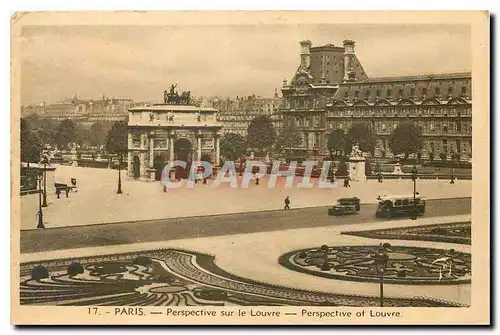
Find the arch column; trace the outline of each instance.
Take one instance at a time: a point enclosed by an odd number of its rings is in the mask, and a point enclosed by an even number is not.
[[[218,134],[216,134],[215,141],[216,150],[215,163],[216,167],[219,167],[220,163],[220,135]]]
[[[154,157],[154,138],[155,134],[156,133],[153,132],[149,133],[149,178],[153,181],[155,180],[155,176]]]
[[[196,157],[197,161],[200,162],[201,160],[201,142],[202,134],[198,131],[196,134],[196,146],[197,144]]]
[[[171,133],[169,135],[168,141],[169,139],[169,164],[172,164],[175,159],[175,147],[174,149],[175,143],[175,134]],[[170,178],[171,180],[175,180],[175,171],[173,168],[170,172]]]
[[[132,133],[128,133],[128,143],[127,162],[127,173],[128,177],[132,177],[132,153],[131,151],[133,143],[132,137]]]

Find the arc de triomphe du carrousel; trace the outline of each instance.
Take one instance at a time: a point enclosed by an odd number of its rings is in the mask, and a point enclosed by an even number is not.
[[[190,92],[177,93],[173,84],[168,91],[164,91],[164,103],[129,108],[128,135],[128,177],[143,180],[161,180],[164,167],[170,162],[177,160],[186,162],[186,168],[176,167],[169,178],[186,178],[190,170],[192,162],[201,161],[209,162],[217,168],[219,164],[219,142],[222,125],[217,120],[218,110],[211,108],[197,107],[191,103]]]

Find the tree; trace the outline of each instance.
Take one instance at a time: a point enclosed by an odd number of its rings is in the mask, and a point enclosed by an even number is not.
[[[346,153],[351,152],[353,145],[358,145],[360,150],[364,152],[368,152],[373,154],[375,147],[376,139],[376,135],[373,128],[369,124],[365,122],[361,122],[353,125],[348,131],[346,137]]]
[[[342,154],[346,148],[347,141],[345,132],[341,129],[334,129],[328,136],[328,141],[327,145],[331,155],[335,155]]]
[[[344,177],[348,175],[348,170],[347,165],[345,161],[345,158],[342,157],[339,163],[335,174],[336,174],[337,177]]]
[[[261,152],[272,147],[276,140],[276,131],[274,127],[270,118],[266,116],[260,116],[253,118],[247,129],[247,142],[249,147],[256,148],[260,149]]]
[[[32,163],[36,163],[40,161],[40,157],[41,151],[43,146],[36,132],[32,130],[29,122],[25,119],[21,119],[20,130],[20,144],[21,162]]]
[[[241,157],[245,154],[246,150],[246,141],[244,137],[238,134],[234,133],[226,133],[221,139],[220,143],[220,147],[221,155],[228,159],[233,161]]]
[[[75,142],[76,138],[76,127],[74,123],[71,119],[66,119],[59,123],[57,127],[56,132],[54,137],[55,143],[59,148],[65,148],[71,143]]]
[[[117,194],[122,194],[121,183],[121,166],[123,155],[127,152],[128,148],[128,140],[127,121],[116,121],[108,132],[107,137],[106,150],[111,154],[116,154],[118,157],[118,185]]]
[[[55,137],[57,126],[56,122],[49,118],[41,118],[38,116],[34,115],[29,117],[29,123],[34,130],[36,127],[36,132],[38,137],[43,144],[50,144],[50,145],[55,143]]]
[[[122,155],[127,152],[128,148],[128,138],[127,123],[124,121],[117,121],[113,123],[113,124],[107,135],[106,145],[106,149],[108,153],[113,154]]]
[[[105,132],[104,128],[102,124],[98,122],[94,122],[90,128],[90,144],[94,146],[100,146],[104,144],[106,135]]]
[[[415,123],[411,122],[402,122],[394,129],[390,137],[389,145],[392,152],[397,155],[400,154],[405,154],[405,161],[411,153],[415,154],[419,153],[422,149],[422,132],[420,128]]]
[[[276,142],[276,148],[281,151],[288,150],[289,155],[291,152],[293,147],[299,146],[302,140],[300,133],[294,124],[292,123],[281,131],[278,136]]]
[[[81,146],[86,146],[91,145],[91,133],[89,129],[85,127],[80,123],[76,123],[78,124],[75,124],[75,137],[74,142]]]

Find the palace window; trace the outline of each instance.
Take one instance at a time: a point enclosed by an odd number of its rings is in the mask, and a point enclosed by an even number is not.
[[[461,122],[457,122],[456,125],[456,129],[458,133],[461,133],[462,131]]]
[[[450,97],[453,93],[453,87],[449,87],[448,90],[448,94]]]
[[[441,88],[437,87],[435,89],[435,96],[439,96],[440,94],[440,89]]]
[[[377,89],[376,92],[376,97],[379,98],[380,96],[380,89]]]
[[[411,88],[410,93],[411,96],[414,96],[415,94],[415,88]]]
[[[366,90],[368,91],[365,91],[365,95],[366,99],[368,99],[370,95],[370,91]]]
[[[382,131],[385,131],[386,129],[386,124],[384,123],[382,123],[381,127],[382,125]]]
[[[443,131],[444,133],[448,133],[448,126],[447,125],[443,125]]]
[[[359,92],[357,89],[355,92],[355,98],[358,98],[359,96]]]
[[[348,98],[348,94],[347,90],[344,94],[344,99],[347,99]]]
[[[468,87],[464,86],[461,88],[461,96],[465,96],[467,93],[467,88]]]
[[[403,89],[399,89],[399,98],[402,98],[403,96],[404,90]]]
[[[392,94],[392,90],[390,89],[388,89],[387,92],[387,97],[390,98]]]
[[[430,131],[434,131],[435,127],[434,121],[431,121],[430,124]]]
[[[427,95],[427,88],[423,88],[422,93],[423,95]]]

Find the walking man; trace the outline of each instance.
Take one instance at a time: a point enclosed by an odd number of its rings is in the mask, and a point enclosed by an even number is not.
[[[378,182],[381,183],[383,182],[383,180],[381,172],[378,172]]]
[[[288,196],[287,196],[284,201],[285,203],[284,210],[290,209],[290,200]]]
[[[351,187],[350,184],[350,178],[348,175],[345,179],[345,187]]]

